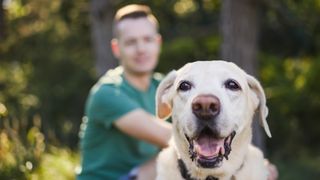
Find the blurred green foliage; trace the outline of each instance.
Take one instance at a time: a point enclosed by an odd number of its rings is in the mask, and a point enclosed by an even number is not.
[[[268,95],[268,101],[269,107],[272,111],[270,114],[270,122],[274,132],[274,137],[280,137],[272,139],[270,146],[276,149],[276,154],[281,154],[283,158],[288,158],[297,156],[301,151],[307,150],[311,154],[316,152],[319,156],[320,144],[316,143],[320,135],[319,127],[320,127],[319,117],[320,97],[320,87],[317,83],[318,79],[320,76],[320,59],[316,58],[290,58],[280,61],[273,57],[264,57],[263,64],[264,64],[261,73],[261,77],[267,87],[266,91]],[[291,151],[294,147],[295,151]]]
[[[53,146],[49,146],[45,152],[45,147],[46,147],[43,134],[40,131],[38,125],[35,125],[27,131],[26,136],[23,136],[18,132],[19,128],[15,129],[9,125],[9,121],[4,118],[0,132],[0,179],[30,179],[34,180],[47,179],[49,180],[60,179],[70,180],[75,179],[75,171],[79,164],[79,157],[78,153],[72,151],[68,148],[57,148]]]
[[[261,61],[262,66],[261,71],[261,79],[265,85],[269,110],[269,124],[271,128],[273,138],[267,141],[270,156],[278,166],[280,173],[280,179],[288,180],[297,179],[317,179],[320,175],[320,144],[317,142],[320,136],[319,107],[320,109],[320,87],[318,83],[320,75],[320,59],[316,57],[312,58],[307,57],[303,58],[288,58],[280,61],[277,57],[262,54]]]
[[[16,119],[26,126],[30,126],[33,116],[36,114],[40,116],[42,120],[42,128],[45,135],[49,141],[57,143],[67,144],[73,147],[77,147],[77,134],[78,128],[83,111],[83,106],[88,90],[93,83],[94,78],[93,59],[91,54],[88,15],[87,9],[88,5],[86,1],[79,1],[75,3],[68,1],[43,1],[39,0],[27,1],[21,1],[17,0],[12,2],[8,11],[8,29],[9,35],[1,45],[0,50],[1,65],[0,68],[0,88],[1,92],[0,99],[8,108],[10,119]]]
[[[24,179],[32,173],[33,169],[38,167],[44,153],[45,147],[44,136],[40,131],[38,126],[34,126],[28,130],[25,136],[21,135],[19,131],[20,127],[13,128],[8,119],[2,116],[1,128],[0,133],[0,179]]]
[[[6,9],[6,37],[0,44],[0,179],[47,179],[52,176],[61,179],[74,179],[74,169],[79,160],[76,152],[78,141],[78,132],[83,112],[83,107],[88,91],[96,79],[90,39],[89,2],[84,0],[73,1],[63,0],[50,1],[46,0],[11,0]],[[273,138],[267,141],[269,157],[280,169],[280,179],[317,179],[320,175],[320,144],[316,142],[320,137],[320,84],[318,84],[320,73],[320,1],[269,0],[261,1],[260,22],[260,51],[258,55],[260,79],[266,91],[270,113],[268,118]],[[172,69],[180,67],[187,62],[206,59],[220,59],[219,50],[222,39],[219,33],[219,13],[222,1],[212,0],[176,0],[172,1],[156,0],[151,1],[141,0],[133,2],[149,4],[161,23],[160,30],[164,40],[161,58],[157,70],[165,73]],[[119,7],[130,2],[125,0],[116,0],[114,4]]]

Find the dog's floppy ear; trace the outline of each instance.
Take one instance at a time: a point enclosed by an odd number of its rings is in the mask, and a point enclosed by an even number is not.
[[[266,105],[266,99],[264,91],[262,87],[258,81],[253,77],[249,75],[247,75],[247,80],[250,88],[254,93],[258,99],[255,99],[255,103],[258,110],[259,107],[259,113],[260,123],[264,129],[269,138],[270,136],[271,138],[271,133],[269,127],[267,123],[266,118],[268,114],[268,109]]]
[[[172,110],[172,94],[170,90],[173,88],[173,84],[176,78],[177,74],[178,73],[174,70],[173,70],[162,80],[157,89],[156,96],[156,113],[158,118],[164,119],[168,118],[171,114]]]

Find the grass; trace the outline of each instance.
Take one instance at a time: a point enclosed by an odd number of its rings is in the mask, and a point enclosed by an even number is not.
[[[40,180],[44,179],[49,180],[57,180],[55,179],[64,180],[71,180],[75,179],[75,171],[78,166],[79,162],[79,157],[78,153],[74,152],[73,152],[67,148],[64,148],[50,147],[50,152],[46,153],[42,156],[42,159],[38,168],[32,173],[29,175],[28,179],[36,180]]]
[[[272,162],[277,166],[279,173],[279,180],[300,180],[304,179],[313,180],[318,180],[320,176],[320,156],[315,156],[317,155],[311,156],[310,154],[308,155],[301,155],[297,157],[295,157],[289,160],[284,160],[279,158],[277,159],[273,159]]]
[[[4,129],[0,129],[0,179],[30,180],[40,180],[44,179],[49,180],[71,180],[75,179],[75,171],[79,163],[79,153],[72,151],[66,147],[56,147],[51,145],[45,144],[44,137],[43,135],[37,127],[32,127],[25,136],[19,135],[17,131],[6,125]]]

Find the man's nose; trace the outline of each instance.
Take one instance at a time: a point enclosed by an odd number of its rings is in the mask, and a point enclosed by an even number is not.
[[[144,51],[146,47],[145,48],[145,43],[141,41],[138,41],[136,45],[136,48],[138,52],[143,52]]]
[[[195,98],[194,99],[192,103],[192,110],[196,117],[197,117],[202,120],[208,120],[212,119],[218,115],[220,111],[220,101],[216,96],[212,95],[200,95]]]

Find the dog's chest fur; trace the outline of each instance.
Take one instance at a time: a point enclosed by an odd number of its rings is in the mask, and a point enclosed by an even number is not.
[[[216,180],[215,177],[219,180],[267,180],[267,172],[266,168],[263,164],[264,159],[261,151],[251,145],[250,144],[248,148],[248,152],[243,162],[240,167],[237,167],[232,174],[228,174],[224,176],[219,176],[211,175],[211,177],[206,175],[202,178],[197,179],[192,177],[191,176],[189,180]],[[183,178],[180,171],[178,160],[178,156],[174,148],[171,146],[162,151],[159,155],[157,166],[157,172],[158,176],[157,176],[156,180],[187,180],[189,178]],[[212,179],[205,179],[210,178]]]

